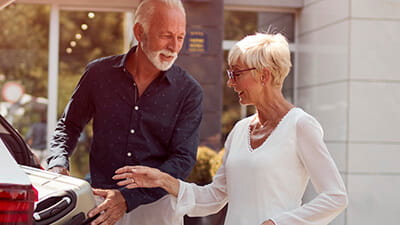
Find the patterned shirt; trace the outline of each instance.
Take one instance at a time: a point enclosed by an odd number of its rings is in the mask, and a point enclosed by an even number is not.
[[[90,63],[78,84],[61,118],[58,122],[56,130],[51,142],[50,155],[48,159],[49,168],[56,166],[69,167],[68,157],[72,154],[80,133],[89,120],[93,118],[93,138],[90,151],[90,169],[92,186],[98,188],[119,189],[127,202],[128,212],[140,205],[153,202],[165,195],[165,191],[159,188],[147,189],[128,189],[119,187],[112,178],[116,169],[128,165],[144,165],[157,168],[181,180],[187,177],[195,163],[197,148],[199,140],[198,129],[202,116],[202,91],[200,85],[186,72],[174,64],[170,69],[160,74],[146,89],[139,98],[138,89],[132,75],[126,70],[125,63],[128,55],[134,53],[136,46],[126,54],[101,58]]]

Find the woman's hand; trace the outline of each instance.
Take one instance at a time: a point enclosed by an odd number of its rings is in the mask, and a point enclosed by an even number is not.
[[[149,188],[160,187],[164,189],[172,195],[177,196],[179,191],[179,181],[173,177],[168,174],[161,171],[157,169],[144,166],[125,166],[115,171],[116,175],[112,176],[114,180],[123,180],[116,183],[120,186],[125,186],[130,189],[140,187],[145,188]]]
[[[160,170],[153,168],[142,166],[125,166],[115,171],[116,175],[112,177],[115,180],[123,180],[116,183],[120,186],[125,186],[130,189],[133,188],[143,187],[148,188],[157,187],[161,187],[162,184],[163,174]]]

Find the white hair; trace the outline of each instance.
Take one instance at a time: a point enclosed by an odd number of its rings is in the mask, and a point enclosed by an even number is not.
[[[233,65],[239,62],[244,64],[250,68],[256,68],[256,71],[261,71],[265,68],[267,68],[271,71],[272,79],[272,83],[275,85],[281,86],[285,78],[288,74],[292,65],[290,59],[290,52],[288,43],[286,39],[282,34],[256,33],[256,34],[247,36],[235,44],[230,51],[228,57],[228,64]]]
[[[175,7],[179,9],[183,14],[185,17],[186,15],[185,10],[181,1],[182,0],[142,0],[140,4],[138,6],[135,12],[135,17],[134,24],[138,23],[141,24],[145,32],[147,32],[149,28],[150,19],[152,18],[156,5],[155,3],[160,3],[164,4],[169,7]]]

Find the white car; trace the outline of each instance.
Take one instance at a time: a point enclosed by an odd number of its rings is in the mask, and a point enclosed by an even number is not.
[[[0,115],[0,224],[13,225],[81,225],[88,224],[92,219],[87,218],[87,214],[96,204],[89,183],[81,179],[57,174],[40,169],[38,162],[35,157],[21,137],[11,125]]]

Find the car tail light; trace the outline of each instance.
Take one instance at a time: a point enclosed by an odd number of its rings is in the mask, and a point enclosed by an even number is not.
[[[0,224],[9,225],[32,225],[32,218],[34,207],[34,202],[37,197],[34,190],[32,185],[24,185],[4,184],[0,184]]]

